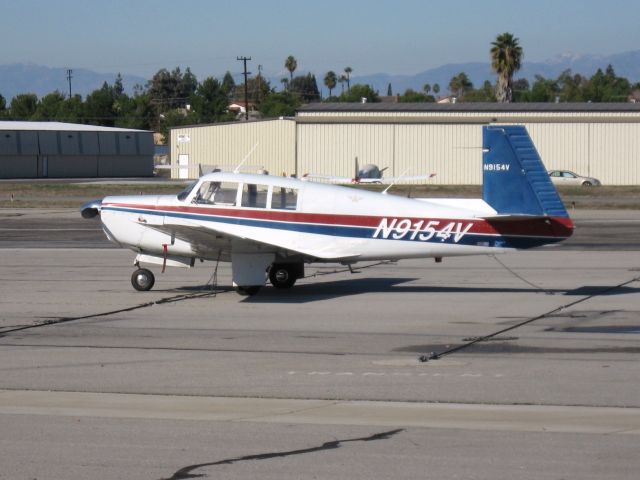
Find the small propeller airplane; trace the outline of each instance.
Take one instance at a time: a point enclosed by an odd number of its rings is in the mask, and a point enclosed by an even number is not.
[[[335,262],[348,265],[363,261],[433,258],[439,263],[443,257],[501,253],[513,250],[531,248],[562,241],[573,233],[573,224],[525,128],[521,126],[483,126],[483,199],[415,199],[270,175],[218,172],[206,174],[177,195],[111,196],[81,206],[83,218],[100,218],[106,237],[119,246],[137,252],[131,283],[137,291],[151,290],[155,281],[154,274],[142,265],[168,266],[193,267],[196,260],[231,261],[233,286],[243,295],[254,295],[269,280],[275,288],[290,288],[303,275],[306,264]]]
[[[389,167],[380,168],[373,164],[366,164],[360,169],[357,156],[355,159],[355,172],[354,177],[348,177],[332,176],[313,173],[307,173],[303,175],[302,180],[307,181],[321,180],[329,183],[340,184],[393,184],[402,182],[427,180],[432,178],[437,174],[433,173],[426,175],[407,176],[403,175],[399,177],[384,177],[383,174]]]

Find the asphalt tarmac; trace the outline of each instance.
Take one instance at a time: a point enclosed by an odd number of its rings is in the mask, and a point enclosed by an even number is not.
[[[175,269],[159,274],[153,292],[136,293],[129,284],[134,253],[112,248],[97,225],[65,210],[1,210],[0,223],[0,479],[54,479],[319,478],[636,479],[640,466],[640,213],[634,211],[573,212],[577,234],[562,245],[495,257],[446,258],[440,265],[426,259],[361,267],[354,274],[338,266],[313,267],[293,289],[283,292],[266,286],[256,297],[241,297],[231,290],[229,265],[198,264],[193,270]],[[531,323],[449,354],[450,349],[527,321]],[[437,360],[419,362],[419,356],[446,353]]]

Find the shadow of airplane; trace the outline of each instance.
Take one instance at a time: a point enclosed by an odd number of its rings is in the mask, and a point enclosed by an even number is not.
[[[413,285],[408,283],[420,278],[398,277],[389,277],[347,279],[315,283],[299,284],[290,289],[277,289],[268,285],[262,288],[257,295],[246,297],[241,301],[248,303],[299,304],[371,293],[385,293],[389,294],[406,293],[442,294],[447,293],[538,293],[554,295],[579,296],[589,296],[600,295],[605,296],[640,293],[640,288],[605,286],[582,286],[571,289],[543,289],[531,287],[491,287],[424,285]],[[234,289],[228,285],[219,285],[215,290],[209,285],[200,285],[196,286],[184,286],[173,289],[155,291],[199,293],[206,294],[223,293]]]

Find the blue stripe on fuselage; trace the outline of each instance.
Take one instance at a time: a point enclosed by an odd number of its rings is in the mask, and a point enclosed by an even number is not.
[[[215,224],[215,223],[293,231],[310,234],[315,234],[353,238],[373,239],[373,235],[378,227],[368,227],[337,225],[317,224],[256,219],[241,217],[232,217],[179,212],[138,209],[127,207],[104,206],[102,210],[107,210],[175,218],[181,218],[202,221]],[[420,240],[417,235],[412,241],[411,233],[415,230],[409,230],[403,238],[386,238],[377,237],[378,240],[397,241],[411,241],[426,243],[447,244],[504,248],[527,249],[561,241],[564,237],[532,236],[518,236],[466,233],[455,243],[453,233],[449,238],[445,239],[435,236],[428,240]]]

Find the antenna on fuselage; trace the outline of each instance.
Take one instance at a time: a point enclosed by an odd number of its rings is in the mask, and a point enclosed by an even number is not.
[[[256,143],[253,147],[247,154],[240,163],[233,171],[233,173],[239,173],[241,167],[258,146],[259,142],[256,142]]]

